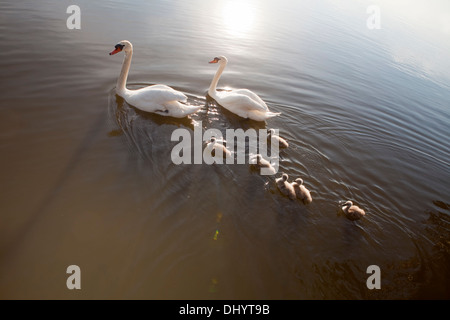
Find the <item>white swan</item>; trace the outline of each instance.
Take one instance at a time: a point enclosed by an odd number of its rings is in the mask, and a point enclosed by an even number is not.
[[[341,207],[342,210],[345,214],[348,219],[354,221],[359,219],[365,215],[365,211],[357,206],[352,204],[354,203],[351,201],[347,201],[343,204],[345,205]]]
[[[269,110],[265,102],[257,95],[253,92],[247,89],[239,89],[228,91],[222,91],[218,92],[216,89],[219,79],[227,63],[227,58],[223,56],[218,56],[208,63],[219,63],[219,67],[212,81],[208,91],[209,96],[213,98],[218,104],[241,117],[259,121],[263,121],[269,118],[279,115],[281,113],[274,113]]]
[[[282,194],[288,197],[290,198],[288,199],[294,200],[296,199],[296,195],[295,191],[293,187],[288,181],[288,175],[286,174],[282,174],[282,177],[275,180],[278,188]]]
[[[292,184],[293,188],[294,188],[297,198],[302,200],[304,204],[308,204],[312,202],[312,198],[310,192],[303,184],[303,179],[299,178],[297,178]]]
[[[289,144],[288,143],[285,139],[281,138],[280,136],[275,134],[275,130],[273,129],[269,129],[268,132],[268,139],[270,139],[271,143],[278,140],[279,148],[288,148]]]
[[[113,51],[108,54],[113,55],[119,52],[124,51],[125,54],[121,71],[117,82],[116,93],[122,97],[131,105],[143,111],[156,113],[165,116],[169,116],[181,118],[197,112],[202,106],[193,106],[187,105],[181,102],[187,102],[187,96],[180,92],[175,90],[168,86],[159,84],[150,86],[135,90],[130,90],[125,87],[133,53],[133,46],[129,41],[123,40],[118,43]]]

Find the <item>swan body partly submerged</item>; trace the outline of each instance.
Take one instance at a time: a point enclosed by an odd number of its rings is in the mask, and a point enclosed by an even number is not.
[[[219,67],[212,81],[208,91],[209,96],[214,99],[217,103],[231,112],[241,117],[259,121],[263,121],[269,118],[279,115],[281,113],[274,113],[269,110],[265,102],[255,93],[247,89],[237,89],[229,91],[218,91],[216,90],[219,79],[228,61],[226,57],[222,56],[214,58],[210,63],[218,63]]]
[[[135,90],[130,90],[126,88],[126,84],[133,52],[133,46],[129,41],[123,40],[118,43],[113,51],[108,54],[112,55],[124,51],[125,54],[121,71],[117,82],[116,93],[127,101],[131,105],[142,111],[156,113],[165,116],[180,118],[187,116],[196,112],[202,107],[187,105],[187,96],[181,92],[174,89],[168,86],[160,84],[149,86]]]
[[[296,195],[295,191],[293,187],[288,181],[288,175],[283,173],[281,178],[277,178],[276,181],[277,186],[281,193],[286,196],[290,198],[288,199],[294,200],[296,199]]]
[[[304,204],[308,204],[312,202],[312,198],[310,192],[303,184],[303,179],[299,178],[297,178],[292,184],[293,187],[295,191],[296,195],[297,198],[303,201]]]
[[[255,167],[260,169],[265,168],[266,172],[266,174],[272,175],[277,173],[277,170],[273,167],[271,163],[265,159],[259,154],[257,154],[256,159],[256,164],[254,165]]]
[[[222,155],[223,158],[230,158],[232,155],[230,151],[222,144],[217,142],[215,137],[212,137],[206,147],[206,151],[207,149],[214,158],[217,155]]]
[[[289,146],[288,142],[284,139],[278,135],[277,136],[274,129],[268,129],[268,139],[272,142],[270,143],[278,142],[279,148],[288,148]]]
[[[353,221],[361,219],[364,215],[365,217],[365,211],[357,206],[352,204],[354,203],[351,201],[346,201],[342,207],[341,208],[344,213],[348,219]]]

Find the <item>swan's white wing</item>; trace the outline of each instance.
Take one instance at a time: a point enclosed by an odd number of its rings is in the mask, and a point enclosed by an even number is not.
[[[187,102],[187,96],[181,92],[174,89],[165,85],[154,85],[131,91],[131,98],[146,101],[150,101],[157,103],[163,104],[164,102],[173,101],[178,101]]]
[[[246,95],[247,96],[259,103],[261,106],[265,106],[265,109],[268,110],[268,108],[265,102],[255,93],[247,89],[237,89],[232,91],[238,94]]]
[[[155,85],[136,90],[128,90],[126,99],[128,103],[143,111],[156,113],[165,116],[170,116],[178,118],[181,118],[197,112],[203,106],[195,106],[184,103],[187,102],[187,96],[182,93],[164,85]]]
[[[168,93],[168,99],[171,95],[172,96],[175,98],[174,100],[185,102],[187,101],[187,96],[183,93],[172,88],[168,86],[160,84],[156,84],[158,85],[154,85],[150,87],[154,89],[154,90],[158,89]]]
[[[261,111],[269,111],[265,103],[262,104],[247,95],[238,93],[235,91],[230,92],[222,92],[217,98],[219,104],[231,111],[239,111],[246,112],[254,110]]]
[[[127,93],[126,99],[128,103],[140,109],[145,111],[154,112],[157,110],[166,111],[166,105],[177,101],[181,101],[186,102],[188,97],[182,93],[164,85],[155,85],[153,86],[146,87],[136,90],[128,90]]]

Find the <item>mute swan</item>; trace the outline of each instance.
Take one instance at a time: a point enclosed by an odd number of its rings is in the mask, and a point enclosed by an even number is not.
[[[224,91],[218,92],[216,89],[219,79],[227,63],[227,58],[223,56],[218,56],[208,63],[219,63],[219,67],[213,79],[209,88],[208,93],[218,104],[241,117],[259,121],[263,121],[269,118],[279,115],[281,113],[274,113],[269,110],[266,104],[258,95],[247,89],[238,89],[230,91]]]
[[[282,177],[276,179],[276,183],[278,187],[278,188],[283,195],[288,196],[291,200],[295,200],[296,198],[296,194],[294,189],[292,185],[287,181],[288,179],[288,175],[286,174],[282,174]]]
[[[299,178],[297,178],[292,184],[293,187],[295,191],[296,195],[297,198],[302,200],[304,204],[308,204],[312,202],[312,198],[310,192],[303,184],[303,179]]]
[[[256,162],[255,166],[259,168],[265,168],[268,170],[269,174],[276,174],[277,171],[273,167],[270,162],[266,160],[259,154],[256,157],[257,162]]]
[[[273,129],[269,129],[268,132],[268,140],[270,137],[270,141],[278,140],[278,143],[280,148],[287,148],[289,145],[287,141],[279,136],[275,134],[275,130]]]
[[[365,215],[365,211],[357,206],[353,205],[353,202],[351,201],[346,201],[342,207],[341,209],[345,214],[348,219],[353,221],[358,220]]]
[[[108,54],[111,55],[124,51],[125,54],[121,71],[117,82],[116,93],[122,97],[131,105],[143,111],[156,113],[165,116],[169,116],[181,118],[197,112],[202,106],[191,106],[183,103],[187,102],[187,97],[182,93],[168,86],[159,84],[150,86],[135,90],[130,90],[125,87],[133,53],[133,46],[129,41],[123,40],[118,43],[113,51]]]
[[[212,137],[206,147],[207,151],[208,149],[209,151],[213,157],[217,154],[216,153],[220,154],[221,153],[224,158],[228,158],[231,157],[231,152],[222,144],[216,142],[216,138],[214,137]]]

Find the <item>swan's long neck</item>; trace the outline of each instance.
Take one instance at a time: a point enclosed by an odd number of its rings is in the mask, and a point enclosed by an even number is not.
[[[119,95],[124,93],[127,89],[126,90],[126,85],[128,74],[130,68],[133,51],[132,50],[127,53],[126,51],[124,58],[121,71],[117,82],[116,89],[116,90]]]
[[[226,66],[226,62],[224,63],[220,63],[220,65],[212,81],[208,91],[208,94],[212,97],[214,96],[216,92],[216,88],[221,75],[223,72]]]

